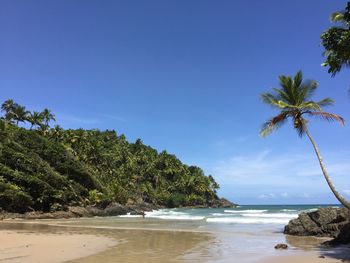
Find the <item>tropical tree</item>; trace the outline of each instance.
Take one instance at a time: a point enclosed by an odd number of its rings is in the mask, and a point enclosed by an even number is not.
[[[350,67],[350,2],[348,2],[345,10],[333,13],[331,17],[331,21],[339,24],[330,28],[321,34],[322,45],[323,45],[325,49],[324,54],[326,61],[322,65],[328,68],[328,72],[332,74],[332,76],[341,71],[343,66]]]
[[[30,121],[31,126],[30,128],[31,130],[34,126],[38,126],[40,127],[43,123],[43,114],[39,112],[35,111],[29,113],[27,119],[29,123]]]
[[[17,105],[12,99],[8,99],[3,103],[1,107],[1,111],[5,112],[5,114],[4,119],[8,122],[12,122],[12,121],[14,117],[14,109],[15,109]]]
[[[312,144],[320,165],[322,171],[328,185],[339,202],[347,208],[350,209],[350,202],[345,199],[336,189],[331,180],[327,171],[319,150],[308,129],[308,121],[305,117],[318,117],[330,121],[337,121],[344,126],[344,119],[338,115],[323,111],[322,107],[332,105],[334,100],[327,98],[317,102],[310,100],[318,86],[316,81],[303,81],[301,70],[294,77],[281,75],[279,78],[281,88],[274,88],[272,93],[263,93],[261,96],[262,101],[276,109],[280,110],[280,113],[276,116],[264,123],[260,133],[264,137],[265,137],[285,123],[289,118],[292,119],[294,127],[301,138],[305,133]]]
[[[17,126],[19,122],[25,122],[27,120],[28,114],[29,113],[26,109],[25,106],[17,105],[16,105],[13,110],[13,118],[16,122]]]
[[[41,113],[43,117],[44,125],[47,127],[49,127],[49,122],[52,121],[56,121],[55,116],[49,109],[45,108],[42,113]]]

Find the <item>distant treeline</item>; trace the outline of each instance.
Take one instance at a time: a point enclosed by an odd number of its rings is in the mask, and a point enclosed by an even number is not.
[[[55,116],[49,109],[45,109],[41,112],[31,112],[12,100],[8,100],[3,103],[1,108],[3,115],[0,119],[0,208],[7,211],[24,212],[33,210],[48,211],[64,210],[67,206],[74,205],[82,206],[114,202],[125,204],[129,202],[147,202],[168,207],[208,205],[218,200],[216,192],[219,187],[212,176],[205,176],[203,170],[198,167],[185,165],[174,155],[168,154],[165,150],[159,153],[149,146],[144,145],[140,139],[133,143],[128,142],[123,134],[119,136],[115,131],[84,130],[84,129],[66,130],[57,125],[53,129],[49,123],[55,120]],[[26,129],[17,125],[21,123],[26,123]]]

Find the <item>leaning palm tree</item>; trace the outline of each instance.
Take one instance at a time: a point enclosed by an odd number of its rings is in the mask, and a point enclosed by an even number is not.
[[[281,111],[279,114],[266,122],[263,126],[260,132],[261,136],[265,137],[278,128],[290,118],[293,120],[294,127],[301,138],[305,133],[311,142],[318,159],[323,174],[330,188],[335,196],[344,207],[350,209],[350,202],[345,199],[336,189],[331,180],[327,172],[318,148],[308,129],[308,121],[305,116],[318,117],[330,121],[337,121],[344,126],[344,119],[338,115],[326,112],[323,111],[322,107],[332,105],[334,100],[327,98],[317,102],[310,100],[318,85],[315,81],[302,81],[302,72],[300,71],[293,77],[281,75],[279,78],[280,80],[280,88],[274,88],[272,93],[264,93],[260,96],[263,102]]]

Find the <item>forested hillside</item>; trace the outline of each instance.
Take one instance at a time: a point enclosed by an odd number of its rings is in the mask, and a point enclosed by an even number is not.
[[[152,204],[170,207],[203,205],[209,206],[218,199],[216,192],[219,186],[211,176],[205,176],[203,170],[198,167],[185,165],[174,155],[169,154],[165,151],[159,152],[149,146],[144,145],[140,139],[133,143],[127,141],[124,135],[119,135],[113,130],[104,131],[79,129],[75,130],[65,130],[58,126],[50,127],[50,123],[56,118],[47,108],[41,112],[30,112],[10,99],[1,104],[3,115],[0,120],[0,208],[7,211],[19,212],[34,211],[53,211],[62,210],[71,205],[83,206],[104,203],[117,202],[121,204],[144,201]]]

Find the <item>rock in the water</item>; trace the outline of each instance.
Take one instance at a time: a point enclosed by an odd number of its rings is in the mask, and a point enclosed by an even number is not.
[[[285,234],[295,235],[302,236],[310,236],[331,237],[335,237],[339,234],[341,229],[349,222],[349,211],[344,208],[321,208],[316,211],[307,213],[301,213],[298,218],[291,220],[285,228],[284,231]]]
[[[288,247],[288,245],[286,244],[280,243],[278,244],[273,248],[278,249],[287,249]]]

